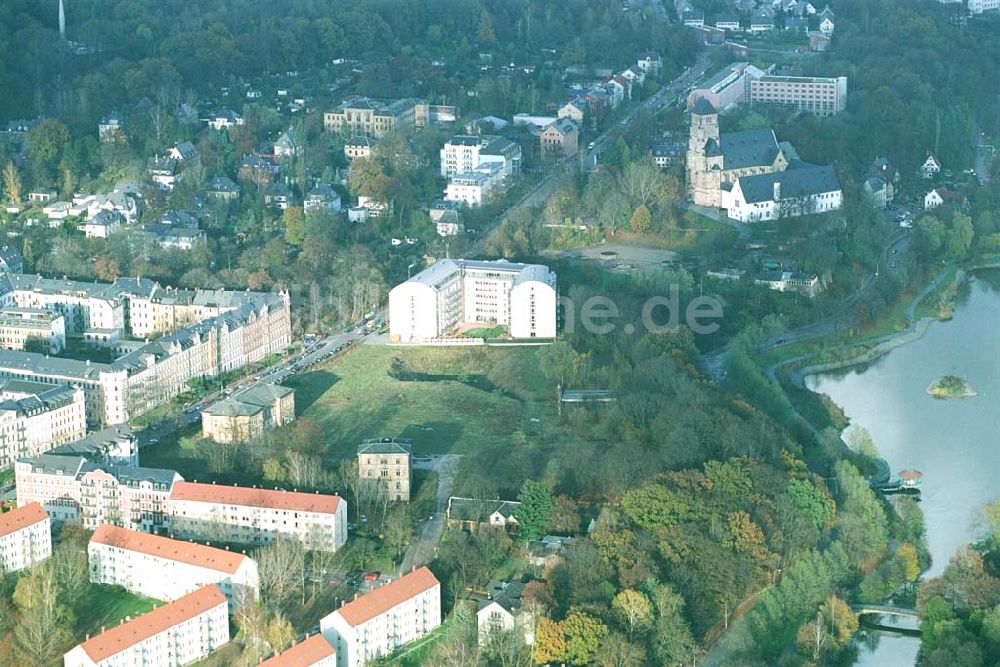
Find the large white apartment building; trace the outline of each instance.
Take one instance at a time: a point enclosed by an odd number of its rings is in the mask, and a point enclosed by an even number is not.
[[[761,106],[777,106],[788,107],[822,116],[834,115],[844,110],[847,104],[847,77],[806,77],[766,75],[757,77],[752,76],[747,78],[747,100],[750,105]]]
[[[284,651],[260,663],[259,667],[336,667],[336,655],[335,650],[321,634],[315,634],[300,643],[296,643]]]
[[[14,380],[0,383],[0,469],[10,469],[18,458],[35,456],[59,445],[81,439],[86,435],[86,416],[83,391],[72,387]]]
[[[361,667],[391,653],[401,646],[426,635],[441,624],[440,583],[427,567],[422,567],[345,604],[320,620],[321,633],[335,647],[338,667]]]
[[[982,13],[988,11],[1000,11],[1000,0],[968,0],[968,9],[970,13],[975,14]]]
[[[31,503],[0,515],[0,573],[11,573],[27,568],[50,557],[52,552],[51,535],[51,522],[48,514],[39,503]]]
[[[107,630],[76,646],[64,655],[64,667],[136,667],[141,666],[178,667],[200,660],[230,640],[228,606],[226,598],[217,586],[208,585],[143,615]]]
[[[503,168],[500,164],[491,162],[481,164],[474,169],[452,175],[442,197],[446,201],[462,203],[470,207],[479,207],[489,202],[492,197],[500,191],[504,182]]]
[[[461,325],[506,326],[512,338],[554,338],[556,334],[556,275],[543,265],[516,264],[504,261],[477,261],[445,259],[438,262],[392,289],[389,295],[389,315],[390,339],[396,342],[417,342],[440,338]]]
[[[35,346],[34,351],[42,351],[52,354],[58,354],[66,347],[65,318],[60,314],[42,309],[10,307],[0,309],[0,348],[14,350],[22,350]]]
[[[456,135],[445,143],[440,152],[440,172],[443,177],[450,177],[475,170],[483,164],[494,163],[500,164],[504,180],[520,171],[522,152],[518,144],[502,137],[487,135]]]
[[[346,502],[335,495],[208,484],[193,482],[174,483],[169,500],[171,533],[178,537],[216,540],[246,544],[265,544],[281,538],[295,539],[311,550],[335,551],[345,544],[348,532]]]
[[[36,457],[17,460],[14,466],[17,501],[19,507],[34,502],[40,503],[49,513],[54,522],[67,522],[81,525],[88,530],[95,530],[101,523],[109,523],[147,532],[158,532],[166,529],[169,517],[168,505],[171,488],[183,478],[176,472],[170,470],[99,464],[78,456],[43,454]]]
[[[94,583],[120,586],[137,595],[168,601],[177,599],[209,584],[216,584],[230,602],[239,603],[259,597],[259,580],[256,562],[244,554],[187,541],[153,535],[103,523],[97,529],[89,541],[88,550],[90,581]]]

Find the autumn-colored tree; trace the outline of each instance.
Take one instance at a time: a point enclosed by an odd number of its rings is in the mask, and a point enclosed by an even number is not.
[[[304,240],[306,233],[305,222],[302,207],[295,206],[291,206],[282,211],[282,220],[285,230],[285,241],[290,244],[295,245],[300,245]]]
[[[629,223],[632,231],[639,234],[644,234],[649,232],[652,228],[652,218],[650,210],[644,205],[641,205],[634,210]]]
[[[900,569],[900,573],[906,582],[912,582],[916,580],[921,571],[917,549],[913,544],[908,543],[904,543],[899,546],[895,555],[895,559]]]
[[[22,196],[22,180],[17,168],[12,161],[9,160],[3,171],[3,176],[4,190],[9,201],[14,204],[19,204]]]
[[[97,258],[94,264],[94,271],[97,278],[102,281],[109,282],[114,282],[119,275],[119,265],[117,260],[110,256],[102,255]]]
[[[627,629],[630,639],[635,632],[644,630],[650,626],[653,620],[653,612],[652,605],[648,597],[640,591],[630,589],[619,592],[612,601],[612,607],[620,618],[623,626]]]
[[[567,659],[567,646],[563,631],[562,623],[546,618],[541,618],[536,628],[533,649],[533,659],[536,664],[558,663]]]

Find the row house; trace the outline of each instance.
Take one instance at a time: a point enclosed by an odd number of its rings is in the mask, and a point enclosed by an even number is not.
[[[170,494],[170,527],[173,535],[183,538],[195,538],[255,545],[266,544],[282,538],[296,539],[311,550],[336,551],[346,543],[347,533],[346,503],[337,495],[219,485],[193,482],[180,482],[174,485]]]
[[[101,524],[93,534],[88,544],[88,557],[91,583],[120,586],[136,595],[167,601],[178,599],[208,584],[216,584],[230,602],[239,604],[256,599],[259,595],[259,576],[256,562],[244,554],[191,542],[140,532],[109,524]]]
[[[200,660],[230,641],[228,602],[218,586],[208,585],[147,613],[106,630],[78,645],[64,655],[64,667],[121,667],[127,665],[154,665],[168,667],[178,667]]]
[[[335,650],[322,634],[315,634],[300,642],[294,643],[291,647],[271,657],[260,663],[259,667],[336,667],[337,663]]]

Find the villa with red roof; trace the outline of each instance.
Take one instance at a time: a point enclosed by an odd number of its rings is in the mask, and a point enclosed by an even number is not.
[[[335,650],[321,634],[316,634],[301,642],[296,644],[284,651],[260,663],[258,667],[336,667],[336,657]]]
[[[177,537],[201,539],[211,535],[213,540],[255,545],[269,543],[283,537],[299,540],[309,550],[335,551],[345,544],[347,536],[347,509],[345,500],[336,495],[188,482],[179,482],[173,485],[169,500],[171,533]]]
[[[322,634],[336,650],[338,667],[362,667],[381,657],[386,656],[405,644],[423,637],[441,624],[441,606],[440,583],[427,567],[421,567],[346,604],[321,619],[320,626]]]
[[[27,568],[50,557],[52,552],[50,516],[39,503],[30,503],[0,515],[0,572],[13,572]]]
[[[88,556],[90,567],[90,580],[94,583],[120,586],[135,594],[161,600],[175,600],[208,584],[217,584],[228,600],[233,601],[256,598],[259,593],[258,571],[256,562],[244,554],[191,542],[153,535],[107,524],[101,524],[91,538],[88,547]]]
[[[178,667],[202,659],[213,651],[230,641],[228,605],[225,595],[216,585],[208,585],[154,610],[106,630],[78,645],[64,655],[64,667],[119,667],[125,665],[155,665],[159,667]]]

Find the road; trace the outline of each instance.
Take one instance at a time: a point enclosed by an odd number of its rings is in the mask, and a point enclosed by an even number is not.
[[[461,455],[449,454],[421,459],[414,458],[413,469],[423,469],[436,471],[438,475],[437,504],[435,513],[421,524],[417,531],[417,538],[408,548],[400,566],[400,574],[430,562],[435,557],[439,543],[443,533],[448,500],[451,496],[454,481]]]

